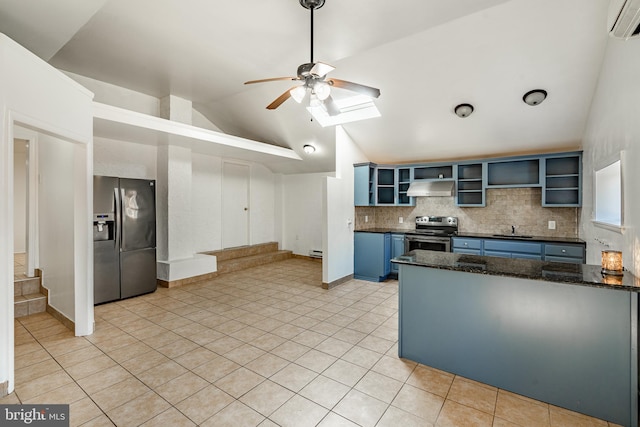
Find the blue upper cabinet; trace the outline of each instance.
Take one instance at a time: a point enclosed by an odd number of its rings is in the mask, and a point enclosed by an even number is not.
[[[397,185],[396,204],[402,206],[415,206],[415,198],[407,196],[407,192],[411,182],[413,181],[412,173],[413,171],[411,167],[397,167],[396,171],[397,177]]]
[[[354,206],[411,206],[415,205],[415,198],[407,196],[407,191],[411,182],[413,181],[413,171],[412,167],[377,165],[373,163],[354,164]]]
[[[532,159],[526,159],[502,161],[492,161],[487,163],[487,188],[535,187],[540,187],[540,159],[534,158]]]
[[[461,164],[457,165],[457,172],[455,200],[457,206],[466,207],[483,207],[486,205],[485,192],[486,182],[485,163],[473,163],[471,164]]]
[[[376,173],[377,177],[376,182],[377,182],[376,205],[394,205],[397,185],[396,175],[396,171],[395,167],[386,167],[378,166]]]
[[[369,163],[359,164],[354,165],[354,202],[355,206],[371,206],[375,205],[375,164]]]
[[[450,164],[436,163],[405,165],[376,165],[372,163],[355,164],[355,206],[414,206],[416,202],[414,197],[408,197],[407,191],[412,181],[444,180],[455,181],[455,205],[462,207],[486,207],[486,190],[494,188],[541,188],[542,192],[541,204],[545,207],[580,207],[582,202],[582,152],[570,152],[538,155],[488,159],[480,161],[467,161]]]
[[[581,206],[582,198],[582,191],[581,187],[582,179],[582,157],[580,153],[575,153],[572,155],[545,158],[543,163],[542,174],[544,178],[542,197],[542,205],[546,207],[577,207]]]

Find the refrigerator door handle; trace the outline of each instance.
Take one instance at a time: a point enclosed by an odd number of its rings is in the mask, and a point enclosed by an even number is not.
[[[115,212],[116,221],[115,222],[115,244],[118,252],[121,252],[121,222],[122,220],[121,201],[119,193],[119,189],[117,186],[114,190]]]

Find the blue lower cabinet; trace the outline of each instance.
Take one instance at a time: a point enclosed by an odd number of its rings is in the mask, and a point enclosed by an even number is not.
[[[546,244],[544,253],[545,255],[545,261],[555,262],[576,263],[580,264],[585,263],[585,249],[584,245],[572,244]]]
[[[463,238],[454,237],[452,240],[452,252],[456,253],[474,255],[482,255],[483,239]]]
[[[391,234],[391,258],[395,258],[404,254],[405,250],[405,238],[404,234]],[[396,277],[397,277],[399,269],[398,264],[390,263],[390,273]]]
[[[386,233],[354,232],[354,277],[357,279],[373,281],[382,281],[386,279],[390,272],[391,246],[391,233]]]
[[[494,256],[510,258],[517,258],[542,260],[542,244],[535,242],[525,242],[509,240],[484,240],[484,255],[489,256]]]

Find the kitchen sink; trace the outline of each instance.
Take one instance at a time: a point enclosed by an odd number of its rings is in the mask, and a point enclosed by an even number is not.
[[[502,234],[494,234],[493,236],[497,237],[515,239],[532,239],[533,237],[534,236],[522,235]]]

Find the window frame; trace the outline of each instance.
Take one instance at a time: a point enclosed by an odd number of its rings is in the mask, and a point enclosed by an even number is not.
[[[593,173],[593,198],[592,221],[594,226],[622,234],[624,231],[624,169],[625,162],[624,161],[625,155],[624,151],[620,151],[620,152],[596,162],[594,162]],[[615,163],[619,163],[619,177],[620,199],[620,223],[618,224],[605,221],[597,217],[598,197],[598,172],[615,164]]]

